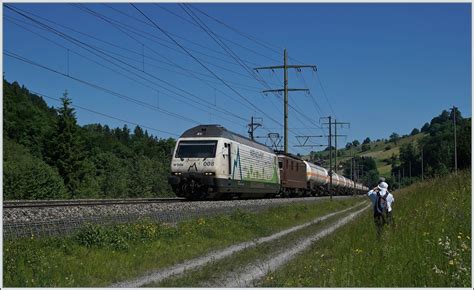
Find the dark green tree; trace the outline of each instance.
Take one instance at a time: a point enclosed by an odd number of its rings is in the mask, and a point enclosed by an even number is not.
[[[365,138],[362,144],[368,144],[372,141],[371,140],[368,136],[366,139]]]
[[[424,133],[428,132],[430,128],[430,124],[428,123],[429,122],[425,123],[422,127],[420,131]]]
[[[77,195],[76,191],[81,181],[83,153],[82,152],[82,141],[79,133],[75,114],[75,110],[71,106],[71,100],[67,95],[67,90],[61,99],[62,103],[62,107],[58,109],[58,118],[57,123],[50,148],[50,161],[57,169],[62,178],[67,189],[73,198]]]
[[[50,166],[40,159],[34,156],[23,146],[9,139],[4,139],[3,187],[3,195],[4,199],[55,199],[67,197],[67,192],[62,179],[59,175],[56,169]]]
[[[394,144],[396,145],[400,138],[400,135],[398,133],[394,132],[389,136],[389,141],[392,142],[396,143]]]
[[[414,128],[411,132],[410,135],[412,136],[420,133],[419,129],[418,128]]]

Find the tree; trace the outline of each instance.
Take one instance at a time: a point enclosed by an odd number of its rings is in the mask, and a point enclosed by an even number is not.
[[[446,123],[449,119],[450,121],[450,113],[448,111],[444,110],[443,110],[441,114],[436,117],[434,117],[431,121],[430,125],[437,124],[441,124]],[[458,112],[460,115],[459,111]]]
[[[345,149],[347,150],[351,150],[349,149],[354,145],[350,142],[349,142],[345,145]]]
[[[81,162],[83,158],[82,149],[82,141],[78,132],[78,128],[75,114],[75,110],[71,106],[71,99],[68,98],[66,90],[61,99],[62,106],[58,111],[58,118],[50,150],[50,160],[57,169],[62,178],[67,189],[73,198],[74,197],[80,182],[81,168]]]
[[[368,144],[372,141],[371,140],[368,136],[366,139],[365,138],[362,144]]]
[[[420,133],[419,129],[415,128],[411,131],[410,135],[412,136]]]
[[[56,169],[50,166],[40,159],[34,156],[23,146],[9,139],[4,139],[3,187],[3,195],[4,199],[52,199],[65,198],[67,194],[64,184]]]
[[[356,147],[360,145],[360,142],[357,140],[353,140],[352,143],[353,146]]]
[[[430,124],[427,122],[426,122],[421,129],[421,132],[425,133],[429,131],[428,130],[430,129]]]
[[[389,138],[390,142],[394,142],[395,144],[396,145],[400,138],[400,135],[398,133],[394,132],[389,136]]]
[[[371,149],[371,148],[370,144],[366,143],[364,143],[361,148],[362,151],[367,151]]]

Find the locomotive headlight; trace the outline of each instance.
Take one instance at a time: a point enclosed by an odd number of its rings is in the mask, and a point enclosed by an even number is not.
[[[178,176],[183,174],[180,172],[175,172],[174,175],[178,175]]]
[[[205,172],[206,177],[207,176],[212,176],[216,174],[213,172]]]

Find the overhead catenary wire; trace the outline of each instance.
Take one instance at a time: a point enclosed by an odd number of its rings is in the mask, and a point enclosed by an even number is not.
[[[149,62],[148,61],[147,65],[174,73],[191,78],[197,78],[191,74],[195,74],[200,75],[204,77],[213,79],[213,80],[206,80],[209,82],[216,84],[221,84],[216,82],[214,77],[210,75],[192,70],[188,68],[180,68],[183,72],[171,69],[167,67],[154,65]],[[53,21],[51,21],[45,18],[41,18],[46,21],[54,24],[58,26],[75,32],[108,45],[133,54],[141,56],[140,53],[106,41],[102,39],[97,38],[93,36],[71,28]],[[255,92],[260,90],[260,88],[254,87],[249,85],[227,80],[227,81],[244,90]],[[107,52],[133,61],[138,62],[138,60],[110,50],[101,47],[93,46],[97,49],[100,49]],[[146,57],[147,61],[150,60],[154,62],[162,63],[174,67],[179,67],[174,63],[167,61],[159,60],[148,55]],[[20,22],[29,25],[33,24],[10,16],[4,16],[4,18],[19,26],[21,25],[15,22]],[[39,29],[49,31],[45,28],[33,23]],[[24,29],[29,30],[23,26],[20,26]],[[159,55],[163,58],[165,56]]]
[[[112,25],[117,29],[132,39],[142,44],[144,44],[130,33],[126,32],[131,26],[113,19],[93,10],[88,8],[81,4],[70,4],[77,7],[83,11],[92,15]],[[234,63],[225,59],[220,58],[197,50],[188,48],[189,50],[199,54],[203,55],[210,58],[214,60],[218,60],[226,63],[234,65]],[[135,28],[134,29],[134,33],[143,35],[144,34],[149,34]],[[155,39],[154,42],[169,49],[173,49],[171,47],[165,44],[158,42]],[[185,53],[178,51],[178,53],[185,55]],[[160,39],[162,38],[157,38]]]
[[[226,94],[226,93],[219,89],[217,89],[211,85],[210,86],[207,82],[207,85],[208,85],[212,88],[217,90],[221,93],[230,98],[232,98]],[[183,68],[179,65],[171,61],[174,65],[185,70],[184,68]],[[198,77],[194,76],[197,79],[202,81],[206,83],[206,81],[205,81]],[[153,50],[154,49],[149,48],[151,51],[156,53],[160,55],[162,55],[158,53]],[[115,24],[109,21],[106,21],[109,23],[115,26]],[[142,44],[141,42],[138,43]],[[242,75],[245,76],[246,78],[246,75]],[[121,29],[120,31],[122,31]]]
[[[229,29],[239,34],[257,44],[276,53],[280,56],[281,56],[281,50],[283,50],[284,49],[273,44],[269,44],[269,43],[263,40],[261,40],[247,33],[243,32],[236,28],[229,25],[213,16],[212,16],[197,7],[198,6],[193,5],[189,5],[191,6],[196,10],[202,14]],[[273,61],[277,61],[277,60],[266,57],[269,59]],[[276,47],[280,50],[278,50],[272,47]]]
[[[204,45],[181,36],[175,33],[168,31],[169,34],[177,38],[192,44],[221,55],[227,55],[221,52],[210,47]],[[106,4],[101,4],[116,12],[120,14],[135,20],[139,22],[143,23],[148,26],[152,26],[149,23],[135,17],[110,5]],[[170,42],[165,39],[155,36],[151,36],[168,43],[172,43]],[[257,65],[256,64],[247,60],[245,61],[248,63],[253,65]],[[143,33],[147,33],[145,32],[143,31]]]
[[[24,10],[19,8],[15,8],[18,10],[58,26],[65,29],[69,30],[100,42],[136,55],[142,56],[142,54],[136,51],[115,44],[89,34],[83,32],[78,30],[45,18],[29,11]],[[191,73],[204,75],[208,77],[214,78],[213,76],[194,71],[188,68],[184,69],[180,66],[176,65],[176,63],[171,61],[171,60],[148,45],[147,47],[150,51],[164,59],[166,61],[159,60],[152,57],[148,55],[146,60],[153,60],[157,62],[163,63],[172,67],[178,67],[186,73]],[[252,79],[248,76],[231,69],[222,66],[209,61],[203,61],[212,66],[226,71],[233,74],[238,75],[245,78]],[[229,82],[242,86],[244,84],[236,83],[234,80]],[[154,40],[149,39],[149,37],[141,35],[143,37],[149,40],[154,42]],[[172,47],[166,46],[168,48],[174,50]],[[149,36],[153,35],[147,33]]]
[[[278,51],[267,45],[261,43],[264,41],[259,41],[258,39],[254,37],[249,34],[243,32],[238,29],[233,27],[218,19],[210,15],[202,10],[198,8],[194,5],[187,5],[190,6],[197,11],[218,23],[239,34],[250,40],[251,40],[258,44],[262,45],[268,49],[269,49],[273,51],[279,53]],[[318,110],[322,117],[323,114],[319,106],[315,100],[314,96],[310,93],[312,98]],[[293,108],[295,111],[305,116],[305,114],[302,114],[300,109]],[[312,122],[314,124],[322,130],[321,126],[319,126],[316,124]],[[334,116],[335,114],[331,106],[331,111],[332,109]],[[306,83],[304,79],[303,77],[303,82]],[[306,87],[308,88],[307,84]]]
[[[153,110],[159,111],[173,117],[187,121],[192,123],[199,124],[197,121],[189,118],[157,107],[153,105],[131,97],[111,90],[99,85],[83,80],[73,76],[68,75],[64,73],[54,69],[38,63],[14,53],[4,50],[3,54],[7,56],[21,61],[54,73],[61,75],[65,77],[86,85],[93,88],[106,92],[112,95],[139,105]]]
[[[249,51],[255,54],[262,56],[261,54],[241,44],[230,39],[225,37],[226,36],[219,35],[219,37],[232,44],[241,48]],[[155,3],[156,6],[165,11],[173,15],[182,20],[195,26],[197,26],[198,25],[189,20],[174,12],[167,8]],[[263,56],[266,58],[268,58],[268,56]],[[274,60],[270,58],[272,61]]]
[[[259,78],[257,74],[250,68],[246,64],[242,62],[241,58],[236,54],[211,30],[209,28],[201,19],[188,8],[187,8],[185,4],[181,5],[181,7],[201,29],[205,31],[211,39],[212,39],[225,51],[249,74],[256,79],[260,83],[268,88],[270,88],[267,82],[261,78]],[[275,93],[274,93],[277,97],[279,96]],[[297,117],[298,121],[300,119]]]
[[[38,34],[19,24],[15,24],[20,27],[34,34],[34,35],[54,44],[64,49],[67,49],[68,51],[85,59],[100,66],[120,75],[133,81],[143,86],[155,91],[158,89],[155,87],[153,87],[134,78],[127,74],[124,74],[120,72],[86,56],[56,42],[40,34]],[[189,98],[185,96],[179,96],[197,104],[196,105],[187,102],[183,100],[182,102],[200,110],[204,110],[208,113],[209,106],[206,106],[200,102]],[[219,118],[227,121],[232,124],[235,122],[227,118],[227,116],[232,117],[236,117],[241,120],[245,121],[247,120],[237,115],[225,115],[226,117],[220,116],[222,115],[217,115],[215,111],[213,113]],[[202,109],[196,106],[199,105],[203,107]],[[165,94],[161,95],[172,98]],[[10,19],[6,18],[7,21],[11,21]],[[150,81],[151,83],[155,84],[154,82]]]
[[[161,133],[167,134],[172,136],[179,137],[179,135],[171,132],[159,129],[154,128],[149,126],[140,124],[136,122],[130,121],[117,117],[97,111],[92,109],[77,105],[78,104],[71,104],[72,107],[76,108],[96,114],[102,116],[122,122],[137,126],[139,126],[142,128],[155,131]],[[32,93],[42,97],[60,102],[61,102],[61,99],[58,99],[35,91],[29,90]]]
[[[136,10],[152,23],[153,23],[155,27],[163,33],[169,38],[175,42],[175,44],[183,50],[187,52],[192,58],[208,71],[219,79],[227,87],[237,95],[244,100],[258,111],[269,118],[271,120],[277,124],[281,125],[278,121],[273,118],[256,106],[245,97],[236,90],[221,78],[213,71],[210,69],[192,54],[171,36],[152,20],[137,7],[132,3],[130,3]]]
[[[61,37],[65,38],[66,40],[70,41],[86,50],[95,55],[120,68],[130,73],[132,73],[139,77],[148,81],[149,80],[138,74],[133,72],[126,68],[115,63],[109,59],[102,57],[104,55],[122,63],[131,68],[139,71],[139,73],[143,73],[156,79],[182,92],[199,99],[196,95],[186,91],[172,84],[146,72],[142,72],[140,69],[107,54],[100,50],[81,41],[67,35],[57,30],[52,28],[47,25],[28,16],[20,12],[16,11],[15,12],[34,22],[39,24],[44,27],[48,28],[48,29]],[[177,95],[177,93],[163,86],[163,88]],[[238,116],[230,112],[224,109],[223,110],[228,114]],[[100,55],[90,50],[91,49],[98,51]],[[14,10],[7,5],[4,5],[8,8]],[[87,48],[83,47],[87,45]],[[238,118],[242,118],[239,115]]]

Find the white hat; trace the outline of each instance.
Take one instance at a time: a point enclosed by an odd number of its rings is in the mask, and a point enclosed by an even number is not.
[[[381,182],[378,186],[378,188],[383,192],[381,193],[385,193],[388,189],[388,184],[385,182]]]

